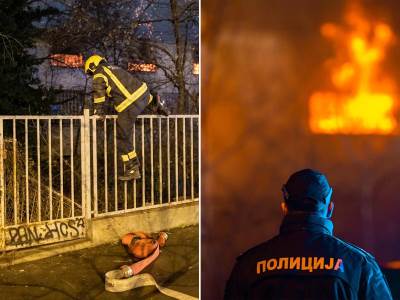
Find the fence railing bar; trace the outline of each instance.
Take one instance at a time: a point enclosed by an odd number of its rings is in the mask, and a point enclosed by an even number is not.
[[[136,195],[136,180],[133,180],[133,207],[136,208],[137,206],[136,200],[137,202]],[[136,125],[134,122],[133,129],[133,147],[136,153]]]
[[[83,118],[84,117],[79,115],[73,116],[58,115],[54,115],[44,116],[46,115],[38,116],[28,115],[8,116],[3,116],[5,115],[1,116],[0,117],[3,120],[47,120],[51,119],[54,120],[61,119],[65,119],[82,120]]]
[[[158,121],[159,143],[158,141],[159,145],[159,203],[162,204],[163,188],[162,168],[162,127],[161,118],[159,118]]]
[[[14,224],[16,225],[18,222],[18,214],[17,195],[17,167],[16,148],[16,120],[14,119],[12,123],[13,133],[12,146],[13,144],[13,198],[14,218]]]
[[[28,134],[28,120],[25,120],[25,178],[25,190],[26,200],[25,198],[26,206],[26,221],[28,225],[30,222],[30,216],[29,197],[29,182],[28,178],[29,174],[29,160],[28,151],[29,147]]]
[[[4,115],[0,117],[3,120],[26,120],[24,119],[31,120],[47,120],[50,118],[54,120],[61,119],[70,120],[68,119],[78,120],[82,120],[84,116],[80,115],[42,115],[38,116],[28,115],[6,116]],[[198,118],[198,115],[188,115],[180,114],[178,115],[170,115],[167,117],[162,116],[158,115],[140,115],[139,118],[142,119],[159,118],[166,119],[170,118],[171,119],[176,119],[189,118],[187,117],[194,118]],[[104,117],[107,119],[115,119],[119,117],[116,115],[108,115]],[[95,118],[99,118],[97,116],[93,115],[89,117],[92,119]]]
[[[70,119],[70,153],[71,161],[70,165],[71,169],[71,173],[70,177],[71,183],[71,197],[72,203],[71,212],[71,216],[74,217],[75,215],[75,209],[74,190],[75,186],[74,185],[74,145],[73,132],[74,134],[73,127],[73,119]]]
[[[150,157],[151,175],[151,205],[154,205],[154,153],[153,145],[154,141],[153,134],[153,118],[151,118],[150,121]]]
[[[80,152],[81,166],[80,164],[81,170],[81,190],[82,208],[82,214],[84,214],[85,210],[85,175],[86,177],[85,170],[86,160],[87,154],[86,156],[84,152],[85,146],[85,133],[84,135],[85,129],[85,125],[83,119],[80,124]]]
[[[52,191],[52,123],[50,118],[48,121],[48,153],[49,177],[49,211],[50,209],[49,215],[49,219],[52,220],[53,220],[53,210]]]
[[[92,115],[88,117],[91,119],[103,119],[108,120],[117,119],[118,117],[118,115],[104,115],[104,117],[100,117],[96,115]]]
[[[113,122],[114,144],[114,191],[115,203],[114,210],[117,211],[118,209],[118,180],[117,167],[118,169],[117,153],[116,130],[116,120],[115,118]]]
[[[108,212],[108,162],[107,158],[108,154],[107,141],[107,119],[104,119],[104,134],[103,138],[104,148],[104,176],[105,184],[104,182],[105,189],[104,187],[105,193],[104,191],[105,197],[105,212]]]
[[[193,201],[194,197],[194,153],[193,136],[193,118],[190,118],[190,127],[191,135],[190,133],[191,145],[191,198]]]
[[[185,201],[187,197],[186,194],[186,119],[184,118],[182,119],[183,127],[183,131],[182,138],[183,142],[182,143],[183,151],[182,156],[183,154],[183,165],[182,163],[183,171],[183,181],[182,179],[183,187],[183,198]]]
[[[6,219],[5,221],[6,216],[5,195],[5,191],[4,160],[4,144],[3,125],[3,121],[4,120],[0,119],[0,197],[1,217],[0,215],[1,220],[1,224],[2,228],[4,228],[6,224]],[[5,242],[5,230],[2,230],[2,247],[4,250]]]
[[[127,208],[127,203],[128,205],[127,196],[127,181],[125,181],[123,182],[124,190],[124,209],[126,212]],[[124,164],[123,167],[124,173],[126,168]]]
[[[163,207],[172,207],[189,203],[194,203],[199,201],[198,199],[194,199],[194,200],[184,200],[176,202],[176,201],[169,203],[156,204],[150,207],[151,206],[146,206],[128,209],[127,212],[135,212],[145,210],[158,208]],[[99,217],[103,217],[116,215],[121,214],[121,211],[114,211],[112,212],[105,213],[101,213],[97,216]]]
[[[168,195],[168,203],[172,202],[171,201],[171,195],[170,184],[171,180],[170,175],[170,161],[171,163],[170,156],[170,124],[169,120],[170,120],[168,117],[167,122],[167,179],[168,189],[167,187]]]
[[[97,123],[97,119],[92,119],[92,146],[93,166],[93,181],[92,179],[93,185],[93,191],[94,211],[94,212],[95,217],[98,213],[98,191],[97,178],[98,180],[97,171]]]
[[[36,137],[37,143],[37,164],[38,178],[37,182],[38,190],[38,220],[39,222],[42,220],[41,217],[41,163],[40,159],[41,161],[40,153],[41,155],[40,138],[40,121],[41,120],[37,119]]]
[[[138,115],[138,119],[173,119],[192,118],[198,118],[199,116],[200,115],[184,114],[173,114],[168,116],[168,117],[156,114],[144,114],[139,116]],[[108,115],[104,117],[108,119],[117,119],[118,117],[118,115]],[[100,118],[95,115],[93,115],[89,117],[92,118]],[[49,116],[46,118],[51,117],[53,116]]]
[[[145,123],[144,122],[144,118],[142,118],[142,137],[141,135],[142,141],[142,164],[143,162],[142,171],[142,206],[144,206],[146,205],[145,198],[145,191],[146,193],[145,184],[146,183],[145,176],[145,152],[144,133],[145,135],[144,127]]]
[[[128,183],[127,181],[123,181],[123,210],[126,212],[128,208]],[[125,174],[126,168],[125,163],[122,163],[122,169]],[[120,156],[117,158],[120,159]]]
[[[176,201],[178,201],[179,195],[179,189],[178,164],[179,166],[178,157],[178,120],[179,119],[175,118],[175,191]]]
[[[61,206],[60,210],[61,218],[64,218],[64,202],[63,204],[64,196],[64,188],[63,184],[64,178],[63,157],[64,159],[63,148],[63,121],[61,118],[59,121],[59,131],[60,129],[59,135],[60,155],[60,206]]]
[[[124,210],[125,212],[128,208],[127,207],[128,203],[127,198],[127,181],[123,181],[124,193],[123,191],[124,197]],[[125,174],[126,167],[124,163],[122,164],[123,166],[123,170]]]
[[[138,115],[138,119],[160,119],[158,118],[165,119],[173,119],[192,118],[198,118],[198,115],[184,114],[173,114],[168,116],[168,117],[156,114],[144,114],[139,116]],[[118,118],[118,115],[107,115],[106,118],[114,119],[112,118]],[[90,117],[93,118],[97,118],[94,115]]]

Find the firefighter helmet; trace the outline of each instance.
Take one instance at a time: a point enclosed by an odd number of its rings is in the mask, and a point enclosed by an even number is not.
[[[98,55],[92,55],[86,60],[85,65],[85,73],[90,74],[88,73],[93,73],[96,69],[100,62],[105,61],[105,58],[102,57]]]

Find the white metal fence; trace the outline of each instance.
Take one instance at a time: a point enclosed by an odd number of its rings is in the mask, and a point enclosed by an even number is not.
[[[102,122],[92,117],[92,178],[98,180],[93,180],[93,208],[94,216],[100,216],[157,206],[168,205],[185,201],[193,201],[198,198],[198,130],[198,116],[192,115],[175,115],[168,118],[150,115],[142,115],[135,126],[133,133],[134,147],[140,159],[141,165],[141,179],[130,182],[117,181],[118,170],[123,169],[117,154],[116,127],[116,116],[111,116]],[[107,133],[112,130],[112,135]]]
[[[86,233],[86,220],[91,218],[124,213],[131,211],[171,205],[198,200],[199,190],[199,122],[197,115],[178,115],[167,117],[147,115],[140,116],[136,123],[133,134],[134,146],[141,162],[142,179],[125,183],[116,179],[123,166],[117,154],[116,125],[116,116],[107,116],[104,121],[90,115],[87,109],[83,116],[0,116],[0,170],[0,198],[2,241],[1,245],[3,249],[11,249],[27,247],[83,237]]]

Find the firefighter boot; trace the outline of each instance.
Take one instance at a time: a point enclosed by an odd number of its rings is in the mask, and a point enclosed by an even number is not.
[[[119,180],[125,181],[136,180],[141,178],[140,171],[139,169],[140,165],[138,161],[136,160],[129,160],[129,161],[125,163],[125,170],[123,174],[118,177]]]
[[[167,116],[170,115],[170,112],[167,107],[165,101],[164,101],[159,98],[161,97],[157,95],[156,98],[156,112],[161,115]]]

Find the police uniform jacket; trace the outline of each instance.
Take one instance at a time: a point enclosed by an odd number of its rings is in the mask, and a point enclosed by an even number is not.
[[[94,95],[93,99],[94,105],[98,107],[103,105],[107,98],[112,98],[115,110],[119,113],[126,110],[128,107],[137,106],[142,108],[137,111],[141,111],[146,105],[152,101],[152,97],[149,92],[146,83],[142,82],[120,67],[104,64],[100,64],[94,73],[93,80],[93,91]]]
[[[333,223],[328,219],[308,214],[289,214],[284,218],[279,235],[268,241],[249,250],[238,258],[225,289],[225,299],[341,299],[366,299],[387,300],[392,299],[387,283],[374,258],[367,252],[332,235]]]

